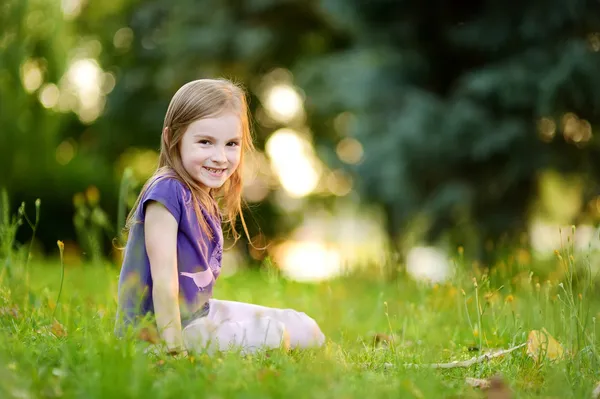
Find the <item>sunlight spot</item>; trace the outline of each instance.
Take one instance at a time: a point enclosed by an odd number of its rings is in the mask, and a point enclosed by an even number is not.
[[[538,133],[541,139],[546,142],[550,142],[554,138],[556,131],[556,124],[551,118],[543,117],[538,121],[537,126]]]
[[[290,122],[301,114],[303,110],[302,98],[293,86],[286,84],[277,84],[269,89],[266,99],[266,107],[267,111],[272,118],[279,122],[284,123]]]
[[[337,196],[343,196],[347,195],[351,192],[353,183],[351,177],[346,173],[342,170],[336,170],[329,173],[326,182],[328,190],[333,194]]]
[[[46,84],[40,92],[39,97],[40,103],[46,108],[53,108],[58,102],[60,96],[60,92],[58,88],[55,84]]]
[[[101,55],[102,51],[102,45],[100,41],[96,39],[91,39],[86,42],[84,46],[79,49],[82,58],[87,58],[96,59]]]
[[[582,144],[588,142],[592,137],[592,129],[591,125],[589,121],[580,119],[576,114],[570,112],[563,115],[562,120],[562,126],[564,138],[568,141],[573,142],[577,144]]]
[[[434,284],[446,281],[450,276],[452,270],[448,259],[445,253],[440,249],[433,247],[414,247],[407,253],[406,266],[407,273],[417,280],[428,282]]]
[[[102,83],[102,94],[106,95],[110,93],[114,88],[116,84],[116,80],[115,75],[109,72],[107,72],[103,74]]]
[[[287,277],[299,281],[318,281],[333,277],[341,271],[341,267],[340,254],[336,251],[323,244],[316,242],[297,242],[289,241],[282,244],[276,249],[277,257],[281,265],[282,271]]]
[[[336,148],[336,152],[340,160],[348,164],[356,164],[360,162],[363,156],[363,147],[361,143],[357,140],[352,138],[344,138],[337,144]]]
[[[65,140],[57,147],[56,152],[56,159],[59,164],[64,166],[70,162],[73,158],[75,154],[75,146],[73,140]]]
[[[89,58],[79,59],[72,62],[68,70],[61,80],[60,87],[61,95],[59,99],[58,109],[62,111],[70,109],[77,113],[80,120],[84,123],[91,123],[99,117],[104,109],[106,100],[102,91],[102,85],[106,75],[99,66],[96,60]]]
[[[62,11],[64,16],[67,20],[76,18],[81,13],[83,6],[83,0],[62,0],[61,5]]]
[[[113,38],[113,43],[114,47],[121,50],[125,50],[129,49],[133,41],[134,35],[133,30],[128,27],[123,27],[118,30],[115,34]]]
[[[32,93],[40,87],[43,82],[43,74],[41,66],[39,61],[32,59],[27,59],[21,66],[21,79],[24,87],[27,92]]]
[[[355,115],[349,112],[343,112],[336,116],[333,122],[334,124],[334,128],[340,136],[347,136],[351,129],[352,125],[355,121]]]
[[[96,61],[92,59],[83,59],[73,62],[70,67],[68,73],[69,80],[76,86],[83,100],[91,102],[96,99],[87,97],[97,95],[100,81],[100,69]]]
[[[320,176],[320,168],[312,147],[311,143],[302,137],[295,131],[291,129],[280,129],[271,135],[266,144],[266,150],[272,163],[272,169],[277,175],[283,187],[291,196],[302,197],[311,193],[317,186]]]
[[[368,269],[370,273],[382,273],[385,269],[389,243],[385,230],[383,216],[379,211],[358,205],[353,201],[338,197],[330,211],[316,206],[300,209],[303,222],[288,237],[287,245],[281,245],[267,249],[279,267],[291,279],[298,279],[304,281],[318,281],[335,277],[352,270]]]
[[[600,249],[600,240],[597,229],[591,225],[578,225],[573,233],[572,225],[564,225],[548,222],[538,218],[532,221],[529,225],[529,234],[531,238],[531,247],[534,253],[538,257],[551,257],[555,250],[569,245],[573,245],[573,249],[579,251],[586,251],[590,249],[596,250]]]

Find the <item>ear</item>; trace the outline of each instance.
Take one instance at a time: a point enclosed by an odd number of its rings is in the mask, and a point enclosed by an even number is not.
[[[162,139],[166,146],[166,148],[170,148],[170,129],[167,127],[165,127],[162,132]]]

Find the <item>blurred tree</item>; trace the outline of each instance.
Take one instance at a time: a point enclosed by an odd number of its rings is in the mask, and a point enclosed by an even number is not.
[[[133,147],[158,150],[160,133],[168,103],[177,89],[187,81],[204,77],[227,77],[243,84],[249,90],[251,111],[255,115],[263,108],[259,96],[263,75],[277,68],[289,68],[305,56],[321,56],[330,49],[338,47],[343,38],[334,35],[314,5],[303,1],[289,1],[251,0],[247,1],[183,0],[174,3],[168,0],[158,0],[145,2],[121,1],[119,6],[101,2],[90,2],[77,21],[79,33],[93,36],[104,49],[98,59],[103,68],[116,76],[116,85],[108,97],[104,114],[91,128],[98,139],[93,148],[104,155],[119,170],[119,159]],[[279,209],[269,199],[253,206],[249,217],[251,234],[257,234],[259,229],[269,237],[275,236],[287,227],[277,222]],[[273,122],[266,126],[257,122],[255,116],[253,130],[256,134],[256,147],[263,151],[266,138],[281,125]],[[116,203],[109,205],[109,213],[115,214]]]
[[[330,15],[331,29],[351,37],[350,43],[342,49],[299,63],[294,70],[300,84],[306,91],[310,116],[326,120],[320,129],[330,129],[340,114],[350,121],[348,135],[358,140],[364,148],[364,160],[351,169],[358,179],[358,191],[366,199],[383,205],[389,218],[388,230],[398,244],[410,225],[421,223],[425,242],[440,239],[444,232],[452,231],[452,245],[465,244],[476,251],[472,255],[485,260],[484,244],[490,240],[497,242],[504,234],[517,240],[527,221],[527,213],[536,190],[536,176],[542,168],[585,173],[589,193],[598,194],[600,138],[598,130],[600,112],[600,2],[588,0],[543,0],[502,4],[486,0],[425,2],[405,0],[325,0],[320,3],[324,14]],[[342,164],[333,154],[335,140],[342,138],[343,134],[334,139],[329,136],[324,147],[327,159]]]
[[[58,114],[50,109],[56,98],[56,84],[65,71],[72,36],[62,18],[60,7],[55,1],[6,0],[0,7],[0,90],[0,178],[0,186],[8,190],[13,201],[11,208],[16,213],[17,203],[25,201],[30,215],[35,215],[33,201],[40,196],[44,201],[42,216],[43,224],[38,235],[47,238],[53,243],[69,228],[68,223],[63,225],[51,223],[44,213],[48,205],[65,202],[70,203],[70,191],[65,184],[62,167],[57,163],[55,150],[62,139],[62,132],[68,127],[69,117]],[[71,213],[55,214],[56,220],[70,221]],[[29,237],[31,232],[25,232],[23,237]]]

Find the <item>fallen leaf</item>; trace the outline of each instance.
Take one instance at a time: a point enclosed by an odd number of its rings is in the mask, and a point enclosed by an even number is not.
[[[392,345],[394,341],[394,337],[390,335],[382,333],[377,333],[373,335],[372,340],[374,346],[383,345],[387,346]]]
[[[502,377],[497,375],[490,379],[490,387],[487,392],[487,399],[511,399],[513,395],[511,390],[504,381]]]
[[[143,327],[142,329],[141,327],[138,337],[143,341],[144,341],[148,342],[152,344],[158,344],[160,340],[157,331],[153,329],[147,327]]]
[[[59,337],[65,337],[67,336],[67,332],[65,327],[59,322],[55,319],[51,327],[51,332],[54,336]]]
[[[564,350],[560,343],[549,334],[547,330],[543,327],[542,331],[534,330],[531,331],[528,336],[527,347],[527,354],[537,362],[541,360],[545,357],[551,360],[557,360],[562,358],[564,354]]]
[[[481,379],[469,377],[468,376],[465,380],[465,381],[468,385],[473,387],[476,388],[486,389],[490,387],[490,381],[486,379]]]

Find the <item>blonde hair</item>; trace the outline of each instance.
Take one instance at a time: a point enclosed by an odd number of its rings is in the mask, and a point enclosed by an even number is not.
[[[244,231],[249,238],[248,230],[242,212],[242,182],[244,154],[254,150],[251,134],[249,111],[244,90],[236,84],[226,79],[202,79],[188,82],[176,92],[169,105],[164,119],[158,168],[143,187],[128,217],[125,230],[129,230],[135,222],[135,213],[143,196],[151,184],[166,177],[176,178],[188,187],[191,193],[194,210],[202,230],[212,239],[213,234],[201,210],[203,207],[210,215],[225,215],[234,239],[234,245],[240,237],[235,225],[239,214]],[[193,122],[200,119],[218,116],[228,112],[233,112],[239,116],[242,133],[240,163],[232,175],[220,189],[205,189],[189,175],[183,166],[179,149],[181,140],[188,126]],[[222,197],[222,210],[217,206],[216,197]]]

